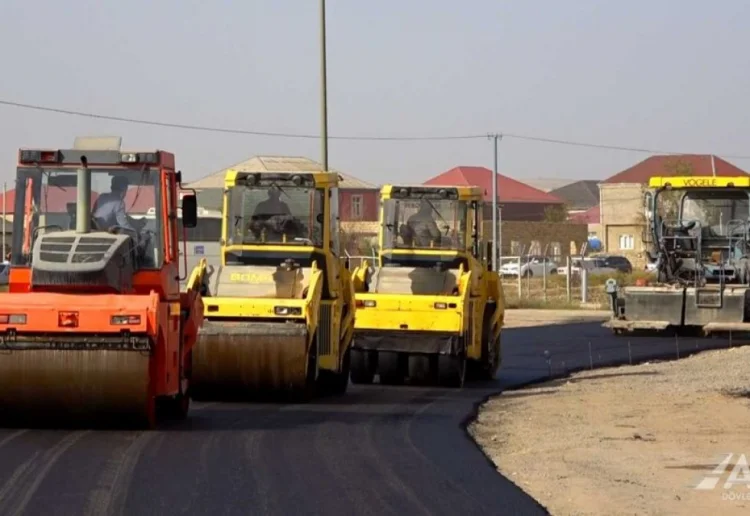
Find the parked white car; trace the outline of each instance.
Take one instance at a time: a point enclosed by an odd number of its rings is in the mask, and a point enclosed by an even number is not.
[[[540,276],[556,274],[558,269],[556,263],[547,257],[535,255],[525,257],[521,257],[520,272],[521,276]],[[505,262],[500,268],[500,272],[502,276],[519,276],[519,264],[517,260]]]
[[[582,267],[586,269],[589,275],[598,274],[614,274],[618,272],[615,268],[605,266],[605,260],[598,258],[585,258],[582,260],[579,258],[573,260],[571,266],[571,271],[572,275],[579,275]],[[565,266],[557,268],[558,274],[566,275],[567,271]]]

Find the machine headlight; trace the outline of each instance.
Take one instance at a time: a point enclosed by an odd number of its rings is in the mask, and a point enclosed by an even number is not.
[[[137,325],[141,323],[141,319],[140,315],[115,315],[111,317],[111,325]]]
[[[285,316],[302,315],[302,307],[286,306],[275,306],[274,311],[275,315],[281,316]]]
[[[0,314],[0,324],[26,324],[26,314]]]

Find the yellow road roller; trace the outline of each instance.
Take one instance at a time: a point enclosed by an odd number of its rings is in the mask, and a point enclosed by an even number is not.
[[[504,314],[504,299],[501,282],[496,272],[490,270],[490,248],[483,232],[485,209],[481,188],[472,186],[386,185],[381,188],[381,204],[378,259],[377,268],[365,262],[353,272],[356,293],[357,313],[351,359],[351,379],[354,384],[372,383],[377,374],[381,384],[401,384],[408,378],[417,382],[462,387],[466,378],[493,379],[501,361],[500,335]]]
[[[343,394],[349,385],[350,347],[354,329],[355,303],[352,276],[339,252],[338,203],[338,174],[318,171],[264,172],[243,172],[229,169],[225,177],[220,266],[212,267],[203,261],[193,273],[202,278],[204,321],[193,356],[191,389],[193,399],[262,398],[270,397],[304,401],[321,394]]]

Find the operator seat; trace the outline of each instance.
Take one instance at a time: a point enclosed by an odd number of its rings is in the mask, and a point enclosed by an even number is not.
[[[680,251],[682,253],[687,253],[691,254],[697,252],[697,242],[695,237],[691,236],[690,232],[696,225],[696,221],[692,221],[685,224],[681,224],[665,226],[664,238],[665,236],[664,245],[667,251],[672,252]]]

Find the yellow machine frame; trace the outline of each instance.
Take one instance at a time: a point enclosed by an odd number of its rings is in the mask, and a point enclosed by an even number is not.
[[[338,192],[339,174],[316,171],[291,172],[245,172],[230,170],[226,173],[222,216],[221,268],[228,267],[227,257],[229,253],[264,253],[300,261],[308,259],[310,272],[306,291],[302,296],[286,297],[204,297],[206,324],[217,323],[217,334],[221,333],[221,321],[244,322],[246,335],[238,345],[250,350],[260,338],[273,337],[272,349],[255,355],[262,361],[261,355],[284,345],[290,327],[305,335],[304,349],[299,348],[285,355],[280,355],[274,363],[283,370],[269,371],[248,366],[247,370],[239,371],[236,364],[226,366],[234,371],[224,373],[216,370],[216,361],[206,360],[206,376],[211,376],[212,392],[222,388],[227,392],[236,389],[258,392],[286,390],[290,384],[298,384],[302,377],[307,382],[301,389],[307,399],[311,396],[311,380],[324,389],[343,393],[348,383],[350,353],[356,307],[352,279],[344,258],[338,257],[339,233],[337,228]],[[322,245],[253,244],[231,244],[230,195],[234,189],[242,187],[241,181],[252,175],[263,177],[297,176],[313,183],[316,190],[322,190]],[[234,266],[227,279],[233,283],[259,284],[269,280],[279,285],[277,274],[283,273],[281,267],[272,275],[254,270],[254,264]],[[305,362],[313,344],[317,342],[316,365]],[[194,363],[194,376],[198,372],[197,390],[201,389],[200,372],[202,366],[200,356]],[[208,276],[205,269],[201,274],[204,278]],[[318,370],[311,375],[311,366]]]
[[[477,186],[386,185],[381,188],[381,197],[378,265],[381,271],[387,270],[388,262],[404,262],[423,259],[445,262],[456,279],[452,292],[424,294],[407,293],[367,292],[371,277],[369,264],[365,263],[354,272],[357,306],[352,361],[352,380],[358,383],[370,383],[377,370],[381,383],[400,383],[404,377],[424,376],[417,369],[446,385],[463,386],[467,362],[473,377],[493,377],[500,363],[500,335],[504,314],[504,297],[497,273],[489,270],[486,240],[483,231],[484,207],[482,190]],[[386,200],[391,199],[417,200],[425,194],[433,199],[448,198],[467,205],[468,211],[462,249],[394,249],[386,240],[384,225],[386,218]],[[430,266],[418,265],[415,270],[429,271]]]

